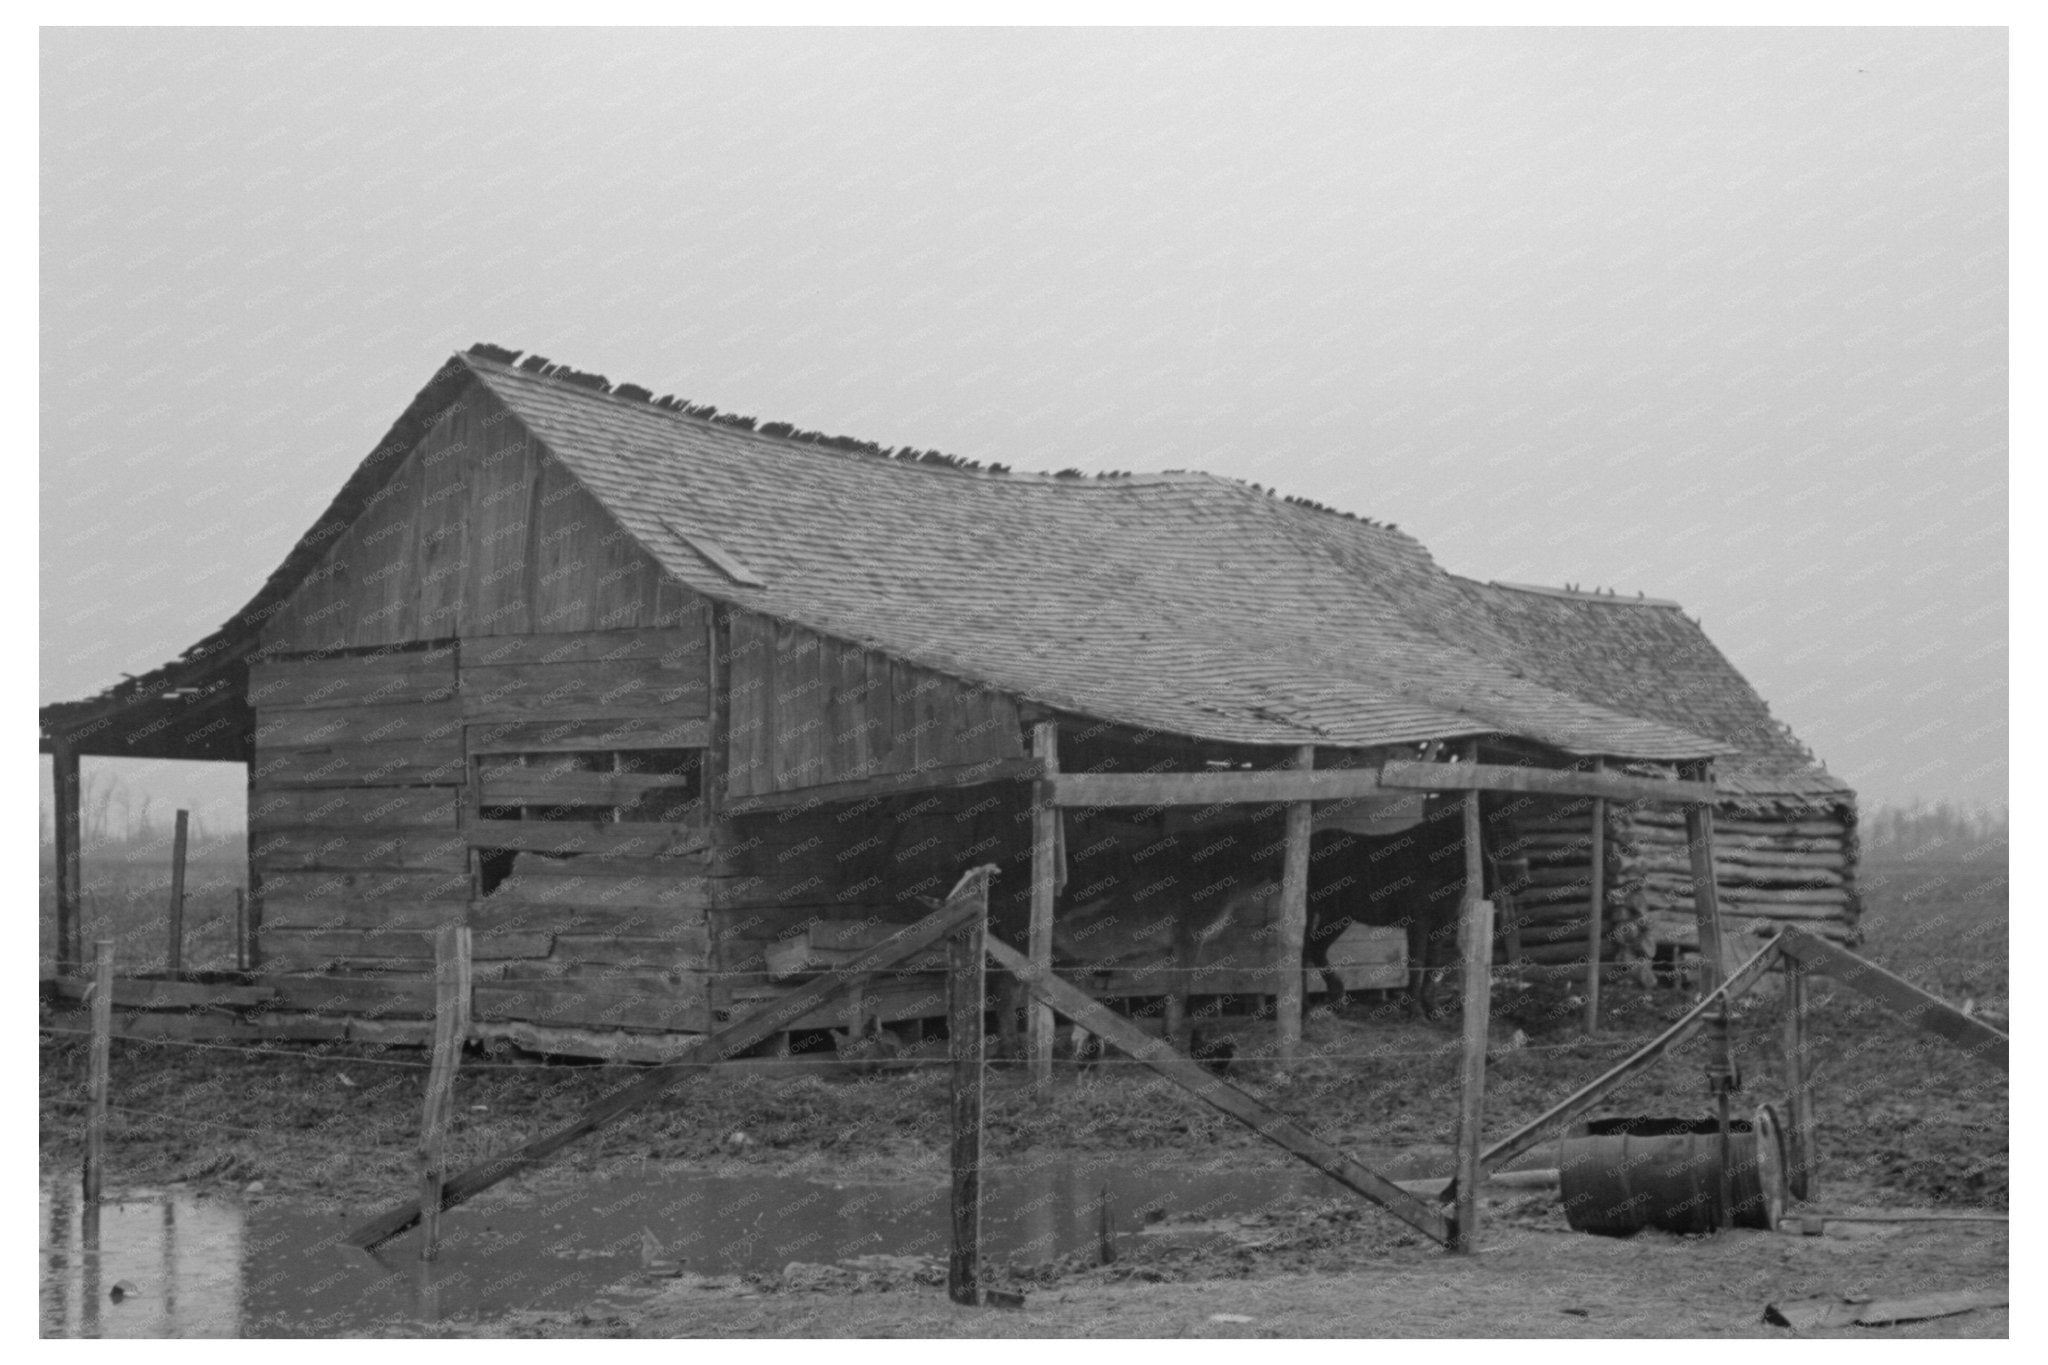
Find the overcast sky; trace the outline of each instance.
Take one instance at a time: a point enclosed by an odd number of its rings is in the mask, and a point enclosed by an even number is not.
[[[1677,598],[1824,761],[1872,801],[2004,801],[2007,781],[2007,47],[1998,30],[1463,30],[1253,31],[426,32],[45,30],[41,85],[41,699],[70,699],[169,659],[243,605],[448,352],[485,339],[762,418],[1032,468],[1207,468],[1400,524],[1458,574]]]

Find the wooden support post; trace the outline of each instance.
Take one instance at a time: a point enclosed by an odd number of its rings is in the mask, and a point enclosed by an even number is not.
[[[1029,960],[1037,967],[1050,971],[1053,948],[1053,925],[1058,879],[1057,852],[1059,811],[1052,803],[1051,783],[1042,781],[1033,786],[1031,903],[1028,933]],[[1034,1000],[1027,1008],[1026,1047],[1031,1081],[1042,1084],[1050,1081],[1054,1039],[1054,1016],[1050,1007]],[[1037,721],[1033,728],[1033,755],[1048,776],[1058,773],[1056,721]]]
[[[1463,965],[1463,1022],[1459,1112],[1456,1136],[1456,1193],[1450,1249],[1469,1254],[1477,1249],[1479,1188],[1482,1182],[1480,1162],[1484,1107],[1485,1061],[1490,1011],[1492,942],[1491,904],[1484,897],[1482,849],[1481,792],[1474,790],[1465,795],[1464,826],[1466,882],[1461,917],[1461,941]],[[1467,761],[1477,762],[1477,741],[1468,746]]]
[[[261,928],[263,917],[262,879],[254,854],[256,841],[252,835],[245,840],[245,875],[247,890],[246,919],[246,969],[253,972],[261,966]],[[248,810],[259,808],[253,761],[248,765],[245,788]]]
[[[1719,990],[1725,969],[1713,841],[1713,806],[1702,801],[1685,807],[1700,960],[1700,990],[1702,997]],[[1717,1230],[1732,1224],[1731,1115],[1732,1092],[1737,1082],[1728,998],[1723,995],[1713,1031],[1714,1055],[1708,1066],[1708,1086],[1715,1101],[1720,1141],[1718,1168],[1719,1203],[1714,1224]],[[1712,783],[1711,760],[1694,765],[1692,776],[1701,783]]]
[[[167,910],[167,946],[166,969],[173,980],[182,973],[189,812],[180,808],[175,814],[172,852],[171,885]]]
[[[1592,800],[1590,866],[1590,908],[1588,930],[1588,960],[1586,982],[1585,1029],[1590,1036],[1599,1032],[1600,999],[1605,915],[1606,798],[1595,796]],[[1595,757],[1593,770],[1597,773],[1604,769],[1604,759]]]
[[[984,914],[970,920],[949,941],[948,1020],[951,1067],[951,1203],[952,1247],[948,1270],[948,1295],[954,1303],[975,1307],[980,1301],[980,1260],[981,1138],[985,1057],[985,959],[987,886],[985,879],[979,886]]]
[[[1185,1053],[1191,1051],[1192,1029],[1189,1014],[1189,1001],[1192,971],[1195,964],[1194,926],[1189,915],[1184,912],[1175,915],[1172,972],[1165,1000],[1163,1035],[1177,1050]]]
[[[70,743],[62,740],[53,743],[52,756],[56,850],[56,913],[55,974],[59,981],[77,976],[81,966],[82,922],[81,793],[79,756]]]
[[[1304,961],[1313,805],[1306,800],[1288,804],[1285,819],[1285,839],[1274,969],[1277,983],[1276,1000],[1278,1056],[1283,1065],[1298,1060],[1301,1048],[1304,995]],[[1314,768],[1315,748],[1306,744],[1297,748],[1291,765],[1297,771],[1310,771]]]
[[[1703,997],[1718,987],[1723,977],[1722,938],[1713,850],[1713,811],[1710,804],[1696,803],[1685,806],[1689,854],[1694,885],[1694,899],[1701,968],[1699,994]],[[1694,765],[1693,779],[1702,783],[1711,783],[1711,763],[1704,761]]]
[[[1787,1182],[1791,1197],[1803,1201],[1809,1197],[1811,1158],[1811,1092],[1806,1061],[1806,967],[1788,954],[1784,959],[1785,978],[1783,1060],[1787,1093]]]
[[[88,1111],[83,1179],[83,1197],[88,1210],[97,1206],[101,1198],[104,1164],[104,1135],[108,1101],[114,970],[114,940],[104,937],[96,941],[89,1049]]]
[[[1719,1143],[1717,1167],[1718,1201],[1712,1223],[1715,1232],[1734,1226],[1732,1127],[1732,1096],[1735,1085],[1731,1044],[1732,1024],[1729,1001],[1723,994],[1714,1027],[1718,1040],[1719,1063],[1710,1074],[1709,1083],[1716,1102]]]
[[[438,1253],[439,1221],[443,1207],[446,1169],[446,1141],[452,1120],[454,1084],[462,1047],[468,1031],[470,988],[470,928],[444,925],[436,931],[436,1007],[430,1069],[425,1092],[422,1134],[418,1156],[420,1175],[421,1260],[434,1260]]]
[[[247,971],[249,964],[249,954],[247,908],[248,901],[245,888],[237,887],[234,892],[233,948],[235,969]]]
[[[732,768],[731,685],[732,668],[729,608],[713,602],[706,616],[706,656],[708,669],[706,743],[700,763],[700,797],[708,846],[714,850],[729,848],[735,841],[730,813]],[[714,1019],[731,1012],[735,959],[741,950],[729,927],[737,917],[716,912],[707,915],[710,934],[709,1002]]]

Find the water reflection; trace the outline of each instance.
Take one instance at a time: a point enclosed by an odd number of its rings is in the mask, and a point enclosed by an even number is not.
[[[869,1254],[945,1257],[950,1237],[944,1175],[904,1183],[867,1183],[765,1174],[600,1180],[541,1195],[502,1191],[444,1215],[442,1251],[433,1263],[418,1259],[417,1234],[406,1235],[372,1255],[340,1243],[352,1219],[173,1192],[129,1195],[98,1210],[82,1209],[75,1182],[46,1182],[42,1191],[41,1324],[43,1335],[76,1337],[317,1336],[500,1315],[515,1310],[583,1307],[604,1287],[637,1276],[650,1253],[704,1275],[779,1270],[791,1261],[828,1262]],[[1135,1231],[1151,1208],[1200,1217],[1247,1212],[1299,1197],[1333,1194],[1333,1185],[1309,1171],[1244,1171],[1232,1163],[1201,1165],[1177,1158],[1098,1162],[1017,1160],[989,1171],[983,1184],[984,1254],[993,1261],[1037,1262],[1095,1246],[1105,1187],[1121,1231]]]
[[[182,1194],[112,1201],[97,1209],[81,1209],[77,1191],[67,1183],[59,1188],[44,1187],[41,1212],[46,1232],[42,1294],[43,1331],[47,1335],[90,1337],[234,1336],[241,1317],[241,1276],[244,1258],[242,1211],[233,1205]]]

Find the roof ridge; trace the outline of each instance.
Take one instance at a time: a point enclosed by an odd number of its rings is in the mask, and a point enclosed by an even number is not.
[[[1672,599],[1648,597],[1639,591],[1634,597],[1623,596],[1614,590],[1587,590],[1574,587],[1553,587],[1496,580],[1485,580],[1485,586],[1510,591],[1534,594],[1612,606],[1648,607],[1683,610],[1682,604]],[[1466,579],[1463,581],[1476,583],[1480,580]]]
[[[941,451],[910,446],[885,447],[873,441],[798,428],[795,424],[720,411],[714,404],[695,404],[671,394],[656,398],[651,389],[632,383],[613,384],[602,374],[581,372],[534,354],[521,361],[520,352],[488,343],[477,343],[457,357],[475,368],[479,362],[509,373],[566,385],[635,409],[651,409],[677,419],[736,432],[794,449],[820,450],[936,470],[975,474],[1081,481],[1089,477],[1076,468],[1053,473],[1015,469],[995,461],[986,465]],[[1115,472],[1093,475],[1093,481],[1106,482],[1158,476]]]
[[[1185,468],[1154,471],[1116,470],[1089,474],[1073,466],[1059,471],[1021,470],[995,461],[987,464],[942,452],[906,446],[884,447],[875,442],[795,428],[794,424],[722,413],[712,404],[697,405],[670,395],[655,399],[652,390],[633,383],[612,384],[604,375],[578,371],[533,353],[520,360],[522,352],[480,341],[455,357],[474,367],[480,362],[507,372],[562,384],[637,409],[653,409],[678,420],[688,420],[769,441],[791,449],[827,451],[938,472],[1044,481],[1071,487],[1216,483],[1248,491],[1278,502],[1415,539],[1397,526],[1229,475]]]

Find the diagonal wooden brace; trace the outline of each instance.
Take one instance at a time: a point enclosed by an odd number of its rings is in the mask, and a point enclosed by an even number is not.
[[[1610,1091],[1679,1045],[1697,1031],[1722,1001],[1738,998],[1759,983],[1781,951],[1777,940],[1767,944],[1672,1025],[1645,1046],[1481,1154],[1480,1167],[1487,1174],[1524,1153],[1592,1108]],[[1454,1198],[1456,1181],[1439,1198]]]
[[[1974,1057],[2009,1072],[2009,1036],[1885,970],[1857,954],[1803,930],[1787,926],[1775,940],[1783,951],[1807,968],[1861,992],[1908,1023],[1941,1038]]]
[[[885,969],[938,943],[985,910],[985,883],[995,870],[991,864],[967,872],[941,908],[791,994],[769,1002],[743,1018],[697,1039],[685,1058],[656,1067],[592,1105],[565,1127],[474,1165],[445,1180],[441,1208],[449,1208],[522,1171],[564,1147],[664,1093],[675,1082],[700,1070],[706,1063],[726,1059],[776,1033],[844,993],[865,975]],[[410,1228],[421,1215],[417,1199],[390,1206],[349,1231],[346,1243],[369,1250]]]
[[[992,938],[986,941],[987,953],[1041,1001],[1207,1103],[1443,1245],[1452,1236],[1448,1219],[1437,1209],[1214,1074],[1161,1039],[1150,1036],[1056,975],[1036,969],[1023,955]]]

